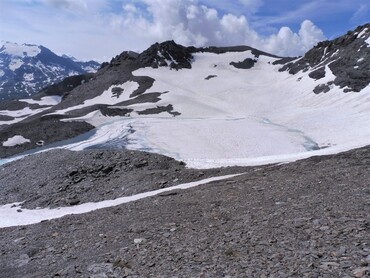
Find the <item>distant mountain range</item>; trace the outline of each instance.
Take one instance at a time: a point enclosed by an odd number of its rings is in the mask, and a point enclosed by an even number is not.
[[[100,64],[94,61],[82,62],[72,57],[65,55],[60,56],[54,53],[46,47],[28,44],[19,44],[7,42],[0,48],[0,100],[9,99],[15,99],[29,97],[40,91],[43,88],[59,82],[65,78],[71,76],[94,72],[99,69]]]

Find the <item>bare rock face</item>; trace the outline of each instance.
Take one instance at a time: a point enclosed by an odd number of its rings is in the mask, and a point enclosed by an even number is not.
[[[75,88],[84,83],[89,81],[93,76],[92,72],[87,74],[75,75],[68,77],[64,79],[60,82],[46,87],[39,91],[35,99],[39,99],[45,96],[56,96],[54,95],[62,96],[73,90]]]
[[[235,68],[242,69],[249,69],[253,67],[257,61],[256,59],[247,58],[247,59],[243,60],[245,61],[239,62],[232,62],[229,64],[235,67]]]
[[[280,70],[284,71],[288,70],[292,75],[302,71],[314,70],[309,75],[312,79],[319,80],[325,77],[325,68],[328,67],[336,77],[333,83],[323,84],[319,85],[315,91],[315,93],[327,92],[327,87],[334,84],[344,89],[345,92],[359,92],[370,84],[370,76],[369,72],[370,68],[370,24],[360,26],[355,30],[349,32],[345,35],[331,41],[326,41],[318,43],[315,47],[306,53],[302,58],[295,62],[290,62],[284,65]]]
[[[155,68],[164,66],[168,66],[174,69],[191,68],[192,52],[193,48],[189,47],[185,47],[177,44],[173,41],[167,41],[160,44],[156,43],[149,48],[138,56],[138,58],[141,63],[143,67],[148,66]]]

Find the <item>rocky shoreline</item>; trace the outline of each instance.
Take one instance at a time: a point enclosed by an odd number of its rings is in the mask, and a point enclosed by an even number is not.
[[[1,204],[25,200],[25,207],[48,206],[43,194],[50,194],[57,189],[53,184],[63,179],[73,182],[75,176],[83,179],[76,184],[68,187],[76,189],[86,181],[92,185],[85,195],[79,192],[80,202],[103,199],[115,198],[120,194],[132,194],[175,183],[181,183],[212,176],[241,172],[245,174],[222,181],[217,181],[191,189],[178,191],[80,215],[73,215],[32,225],[4,228],[0,229],[0,266],[3,277],[344,277],[368,277],[370,270],[370,221],[369,217],[370,195],[370,146],[340,154],[311,158],[287,164],[255,167],[197,170],[187,169],[177,161],[158,155],[135,152],[113,151],[89,151],[78,153],[54,151],[53,155],[39,154],[0,167]],[[142,178],[141,182],[132,183],[130,190],[122,192],[118,190],[127,180]],[[62,190],[49,205],[74,205],[55,201],[66,199]],[[43,187],[38,184],[43,178],[36,175],[43,171],[50,178]],[[114,168],[106,176],[99,163],[104,166]],[[63,160],[64,155],[68,158],[74,157],[67,166]],[[103,191],[111,187],[113,192],[104,196]],[[11,177],[11,169],[18,169]],[[83,162],[82,168],[78,168],[79,162]]]

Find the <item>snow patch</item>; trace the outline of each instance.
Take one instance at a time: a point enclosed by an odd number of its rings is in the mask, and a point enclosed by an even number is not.
[[[243,174],[235,174],[233,175],[228,175],[204,179],[199,181],[181,184],[179,185],[161,189],[137,194],[131,196],[118,198],[114,200],[109,200],[93,203],[87,203],[69,207],[62,207],[54,209],[48,209],[50,208],[32,210],[26,209],[21,209],[21,212],[17,212],[20,208],[21,203],[16,203],[4,205],[0,207],[0,228],[33,224],[48,220],[60,218],[67,215],[87,213],[96,210],[116,206],[154,196],[162,193],[174,190],[184,190],[215,181],[226,180]]]
[[[16,135],[12,137],[7,139],[7,140],[2,143],[2,146],[5,147],[11,147],[24,144],[25,143],[27,143],[32,142],[28,139],[27,139],[20,135]]]
[[[82,66],[82,69],[89,73],[94,73],[98,70],[97,69],[91,66]]]
[[[357,36],[357,38],[361,38],[367,33],[368,29],[369,28],[366,28],[360,32]]]
[[[365,43],[367,43],[369,48],[370,44],[370,36],[366,41],[365,39]]]
[[[34,57],[38,55],[41,51],[41,50],[38,46],[25,44],[20,45],[16,43],[6,42],[1,49],[1,53],[2,53],[14,56],[23,57],[27,56],[30,57]]]
[[[61,119],[61,121],[66,122],[72,122],[76,121],[79,122],[83,121],[92,125],[96,127],[98,127],[108,122],[116,120],[120,120],[122,118],[119,116],[111,117],[103,115],[100,110],[96,110],[89,113],[84,116],[80,117],[73,118]]]
[[[84,103],[79,105],[70,107],[62,110],[59,110],[51,114],[64,114],[70,111],[79,109],[97,104],[101,104],[112,105],[117,104],[123,101],[128,100],[130,95],[137,89],[138,89],[139,85],[137,82],[132,81],[128,81],[121,85],[114,85],[105,91],[100,95],[92,99],[87,99],[89,100],[84,101]],[[119,88],[123,90],[121,95],[117,96],[111,91],[115,88]]]
[[[15,118],[15,119],[8,121],[0,121],[0,125],[7,125],[19,122],[23,120],[28,117],[44,111],[50,108],[50,107],[41,108],[33,110],[28,107],[25,107],[24,109],[12,111],[13,110],[4,110],[0,111],[0,115],[9,116]]]
[[[45,105],[52,106],[56,105],[60,103],[62,98],[63,97],[55,95],[53,96],[47,96],[43,97],[39,100],[29,99],[19,99],[19,101],[24,102],[31,104]]]
[[[25,73],[23,76],[24,80],[28,82],[34,80],[34,74],[32,73]]]
[[[336,55],[338,55],[339,51],[339,49],[338,49],[329,57],[332,57]]]
[[[24,64],[22,60],[20,59],[12,59],[9,65],[9,69],[13,71],[14,71],[19,68]]]
[[[17,118],[20,117],[28,116],[28,115],[32,114],[33,110],[28,107],[26,107],[20,110],[4,110],[0,111],[0,115],[8,116]]]

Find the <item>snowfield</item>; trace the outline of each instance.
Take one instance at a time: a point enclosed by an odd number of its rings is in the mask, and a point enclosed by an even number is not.
[[[16,59],[12,59],[11,63],[9,65],[9,69],[13,71],[14,71],[19,68],[24,64],[22,60],[18,58],[14,58]]]
[[[85,107],[92,106],[96,104],[102,104],[113,105],[128,99],[128,98],[124,99],[120,96],[116,96],[112,90],[115,88],[119,88],[123,90],[125,96],[128,96],[133,92],[140,86],[137,82],[129,81],[121,85],[113,86],[103,92],[100,96],[94,97],[96,98],[86,100],[83,104],[70,107],[66,109],[60,110],[53,113],[51,114],[57,114],[62,115],[70,111],[77,110]]]
[[[18,101],[25,102],[31,104],[45,105],[50,106],[56,105],[60,103],[62,98],[61,99],[61,96],[54,95],[56,96],[47,96],[43,97],[39,100],[29,99],[21,99]]]
[[[307,71],[292,75],[287,72],[278,72],[280,66],[271,64],[277,59],[261,55],[252,69],[237,69],[229,62],[240,62],[247,58],[255,58],[250,51],[238,53],[227,53],[223,54],[201,53],[195,54],[192,69],[172,70],[166,67],[139,69],[133,73],[137,76],[149,76],[155,79],[153,86],[145,93],[156,92],[166,92],[157,103],[141,103],[128,106],[134,110],[129,117],[105,117],[97,111],[75,120],[86,121],[98,127],[96,134],[88,140],[64,147],[73,150],[79,150],[101,144],[124,141],[127,149],[142,150],[163,154],[187,162],[190,167],[204,168],[233,165],[251,165],[291,161],[313,155],[328,154],[363,146],[370,143],[370,86],[358,93],[344,93],[342,89],[333,85],[328,93],[314,94],[313,89],[318,85],[332,81],[335,77],[327,65],[325,77],[317,81],[310,78]],[[112,97],[111,88],[98,97],[87,101],[82,105],[55,112],[62,114],[72,110],[95,104],[99,102],[113,104],[129,99],[129,94],[138,87],[134,82],[128,82],[120,86],[125,89],[119,99]],[[136,112],[169,104],[182,115],[174,117],[168,113],[146,116],[140,115]]]
[[[3,46],[1,53],[5,53],[16,57],[22,57],[26,56],[33,57],[37,56],[41,51],[41,50],[38,46],[32,45],[23,44],[21,45],[15,44],[17,43],[6,42]]]
[[[39,100],[27,99],[19,99],[19,101],[24,102],[31,104],[37,104],[41,106],[45,106],[46,107],[36,109],[32,109],[28,107],[26,107],[20,110],[0,110],[0,115],[12,117],[14,118],[13,120],[3,121],[0,120],[0,125],[8,125],[19,122],[33,115],[35,115],[49,109],[50,107],[60,103],[62,97],[58,96],[45,96]]]
[[[131,99],[130,95],[140,86],[137,82],[129,81],[120,85],[114,85],[97,97],[87,100],[82,104],[54,112],[63,115],[71,111],[98,104],[107,104],[114,108],[129,108],[135,110],[127,117],[106,117],[98,110],[78,118],[63,119],[66,121],[86,121],[96,127],[96,132],[87,140],[59,147],[77,151],[99,145],[152,152],[166,155],[186,162],[189,167],[204,168],[238,165],[253,165],[293,161],[315,155],[331,154],[370,144],[370,86],[357,93],[344,93],[345,89],[330,84],[330,92],[318,94],[312,92],[316,86],[332,81],[336,78],[327,65],[325,69],[325,77],[315,81],[307,75],[313,70],[292,75],[287,72],[280,72],[281,65],[272,65],[278,59],[262,55],[256,57],[250,51],[219,54],[209,53],[195,53],[191,69],[172,70],[168,67],[152,68],[142,68],[133,72],[134,76],[149,76],[155,80],[153,86],[144,93],[162,92],[159,102],[134,104],[120,107],[119,103]],[[175,117],[167,112],[149,115],[142,115],[137,112],[172,105],[174,111],[181,114]],[[241,62],[248,58],[257,61],[251,69],[239,69],[229,64],[233,62]],[[11,112],[2,111],[0,114],[19,117],[32,111],[22,111],[22,115],[15,115]],[[118,96],[113,93],[115,87],[122,88],[122,93]],[[42,102],[52,105],[50,101],[43,98]]]

